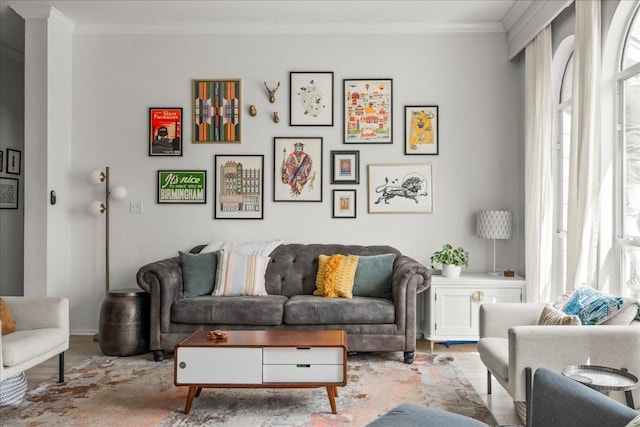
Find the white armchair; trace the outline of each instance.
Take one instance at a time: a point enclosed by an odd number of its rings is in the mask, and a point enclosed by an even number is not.
[[[630,325],[569,326],[537,326],[544,304],[524,303],[494,303],[480,306],[480,339],[477,347],[481,359],[488,370],[488,393],[491,394],[491,374],[503,386],[515,402],[523,402],[526,398],[525,368],[529,367],[533,370],[543,367],[559,373],[565,366],[588,364],[628,369],[633,375],[640,377],[640,322],[635,321]],[[640,408],[640,390],[636,388],[633,392],[633,400],[636,409]],[[624,392],[612,392],[611,396],[622,402],[627,402]]]
[[[57,355],[59,356],[59,382],[64,382],[64,353],[69,347],[69,302],[67,298],[47,297],[19,297],[5,296],[1,298],[5,300],[10,309],[16,324],[16,331],[0,337],[0,381],[10,378]]]

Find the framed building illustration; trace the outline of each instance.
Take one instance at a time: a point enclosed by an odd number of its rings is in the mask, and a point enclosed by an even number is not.
[[[215,155],[214,166],[214,219],[263,219],[264,195],[264,155]]]

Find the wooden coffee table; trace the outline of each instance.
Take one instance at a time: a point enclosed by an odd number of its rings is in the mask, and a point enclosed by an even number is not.
[[[203,388],[311,388],[326,387],[332,413],[337,414],[335,401],[338,386],[345,386],[347,382],[347,337],[345,331],[226,331],[227,337],[223,340],[213,340],[208,338],[207,331],[197,331],[176,345],[174,351],[174,385],[189,387],[184,413],[189,414],[194,397],[198,397]]]

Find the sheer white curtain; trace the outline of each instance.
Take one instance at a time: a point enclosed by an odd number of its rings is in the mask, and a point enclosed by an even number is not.
[[[551,77],[552,63],[551,29],[549,25],[525,48],[525,224],[526,284],[527,302],[550,301],[553,229],[553,190],[552,173],[553,127],[552,79]]]
[[[601,59],[600,0],[575,2],[576,14],[576,32],[575,37],[572,100],[572,117],[567,225],[567,289],[571,290],[583,283],[595,284],[595,277],[597,264],[598,217],[600,189],[600,101]]]

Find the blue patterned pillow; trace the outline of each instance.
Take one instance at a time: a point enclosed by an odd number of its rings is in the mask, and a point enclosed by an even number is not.
[[[605,321],[615,315],[624,303],[622,298],[604,294],[601,292],[588,286],[582,286],[575,289],[575,290],[565,305],[563,310],[566,314],[573,315],[577,315],[580,319],[583,325],[597,325]]]

